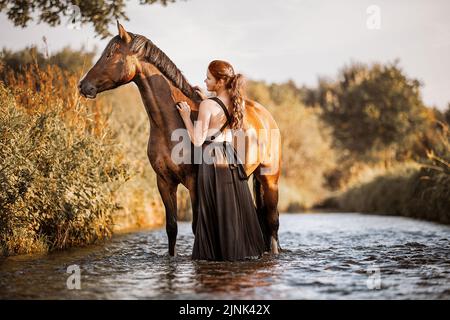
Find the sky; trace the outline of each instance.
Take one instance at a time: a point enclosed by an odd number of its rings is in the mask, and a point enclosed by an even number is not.
[[[316,86],[319,77],[335,78],[341,68],[353,62],[371,63],[376,62],[386,63],[399,59],[399,65],[409,77],[420,79],[423,84],[422,93],[425,104],[444,110],[450,101],[450,0],[398,0],[392,1],[368,0],[230,0],[226,1],[210,0],[180,0],[165,7],[159,4],[139,5],[139,0],[127,0],[126,13],[130,20],[121,22],[128,31],[143,35],[150,39],[172,59],[191,84],[205,87],[203,82],[208,64],[211,60],[220,59],[229,61],[237,71],[251,79],[272,82],[282,82],[291,79],[298,85]],[[79,30],[68,28],[65,22],[57,27],[33,23],[25,29],[14,27],[3,11],[0,15],[0,46],[17,50],[33,44],[43,47],[42,36],[46,36],[50,53],[54,52],[65,46],[77,49],[83,45],[89,49],[97,46],[99,54],[108,42],[95,35],[93,27],[85,24]],[[109,29],[113,34],[117,34],[116,22],[112,20]]]

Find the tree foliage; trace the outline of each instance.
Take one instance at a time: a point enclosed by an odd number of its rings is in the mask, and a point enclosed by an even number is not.
[[[376,64],[369,66],[355,63],[342,69],[337,80],[333,82],[322,79],[315,93],[313,101],[322,107],[324,120],[333,126],[336,140],[340,146],[355,153],[363,154],[370,150],[382,150],[391,146],[397,147],[410,143],[414,133],[421,131],[427,123],[427,112],[420,95],[420,81],[408,78],[395,62],[384,65]],[[311,100],[311,96],[307,97]]]
[[[83,24],[91,24],[95,27],[95,32],[103,38],[111,35],[108,30],[108,24],[117,19],[129,20],[125,12],[126,4],[124,0],[83,1],[77,0],[0,0],[0,12],[5,12],[9,20],[13,22],[15,26],[26,27],[36,18],[38,23],[43,22],[53,26],[60,25],[64,19],[68,21],[72,18]],[[169,3],[175,2],[175,0],[141,0],[138,2],[142,5],[158,3],[165,6]],[[79,9],[79,16],[73,6]]]
[[[445,120],[449,126],[450,124],[450,103],[448,103],[447,108],[444,113]]]
[[[5,70],[13,70],[15,73],[20,72],[27,68],[28,65],[35,64],[41,69],[49,65],[56,65],[63,70],[71,72],[77,72],[92,65],[95,54],[95,51],[89,51],[84,48],[79,50],[75,50],[69,47],[65,47],[53,54],[49,55],[41,51],[35,46],[30,46],[18,51],[14,51],[4,48],[1,52],[1,57],[0,61],[2,66]]]

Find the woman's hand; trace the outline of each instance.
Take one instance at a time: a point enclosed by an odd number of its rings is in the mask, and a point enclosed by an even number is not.
[[[203,101],[204,100],[208,98],[208,97],[206,93],[207,92],[204,92],[199,86],[195,86],[193,87],[195,91],[199,94]]]
[[[191,111],[190,107],[187,102],[183,101],[182,101],[178,103],[177,102],[176,106],[180,114],[183,119],[188,118],[190,119],[190,115]]]

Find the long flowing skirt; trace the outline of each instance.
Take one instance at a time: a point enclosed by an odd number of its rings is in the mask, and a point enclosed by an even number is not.
[[[231,165],[233,161],[232,155],[237,155],[231,143],[227,142],[211,142],[202,146],[202,151],[205,152],[205,148],[209,147],[209,155],[212,155],[211,161],[202,161],[198,166],[198,182],[197,186],[198,206],[198,215],[192,259],[199,260],[232,261],[260,257],[264,251],[264,241],[252,196],[247,181],[242,178],[242,172],[238,172],[240,167]]]

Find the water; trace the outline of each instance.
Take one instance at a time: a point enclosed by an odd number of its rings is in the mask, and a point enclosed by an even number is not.
[[[0,260],[0,298],[38,299],[450,299],[450,227],[442,225],[398,217],[372,216],[346,213],[342,214],[282,214],[280,220],[280,240],[283,251],[278,257],[264,256],[261,260],[227,263],[190,261],[193,239],[190,223],[179,223],[179,234],[177,243],[178,257],[168,257],[166,244],[167,240],[164,229],[153,230],[118,236],[104,244],[41,256],[19,256]],[[81,277],[81,290],[68,290],[66,280],[72,275],[66,272],[70,265],[79,265]]]

